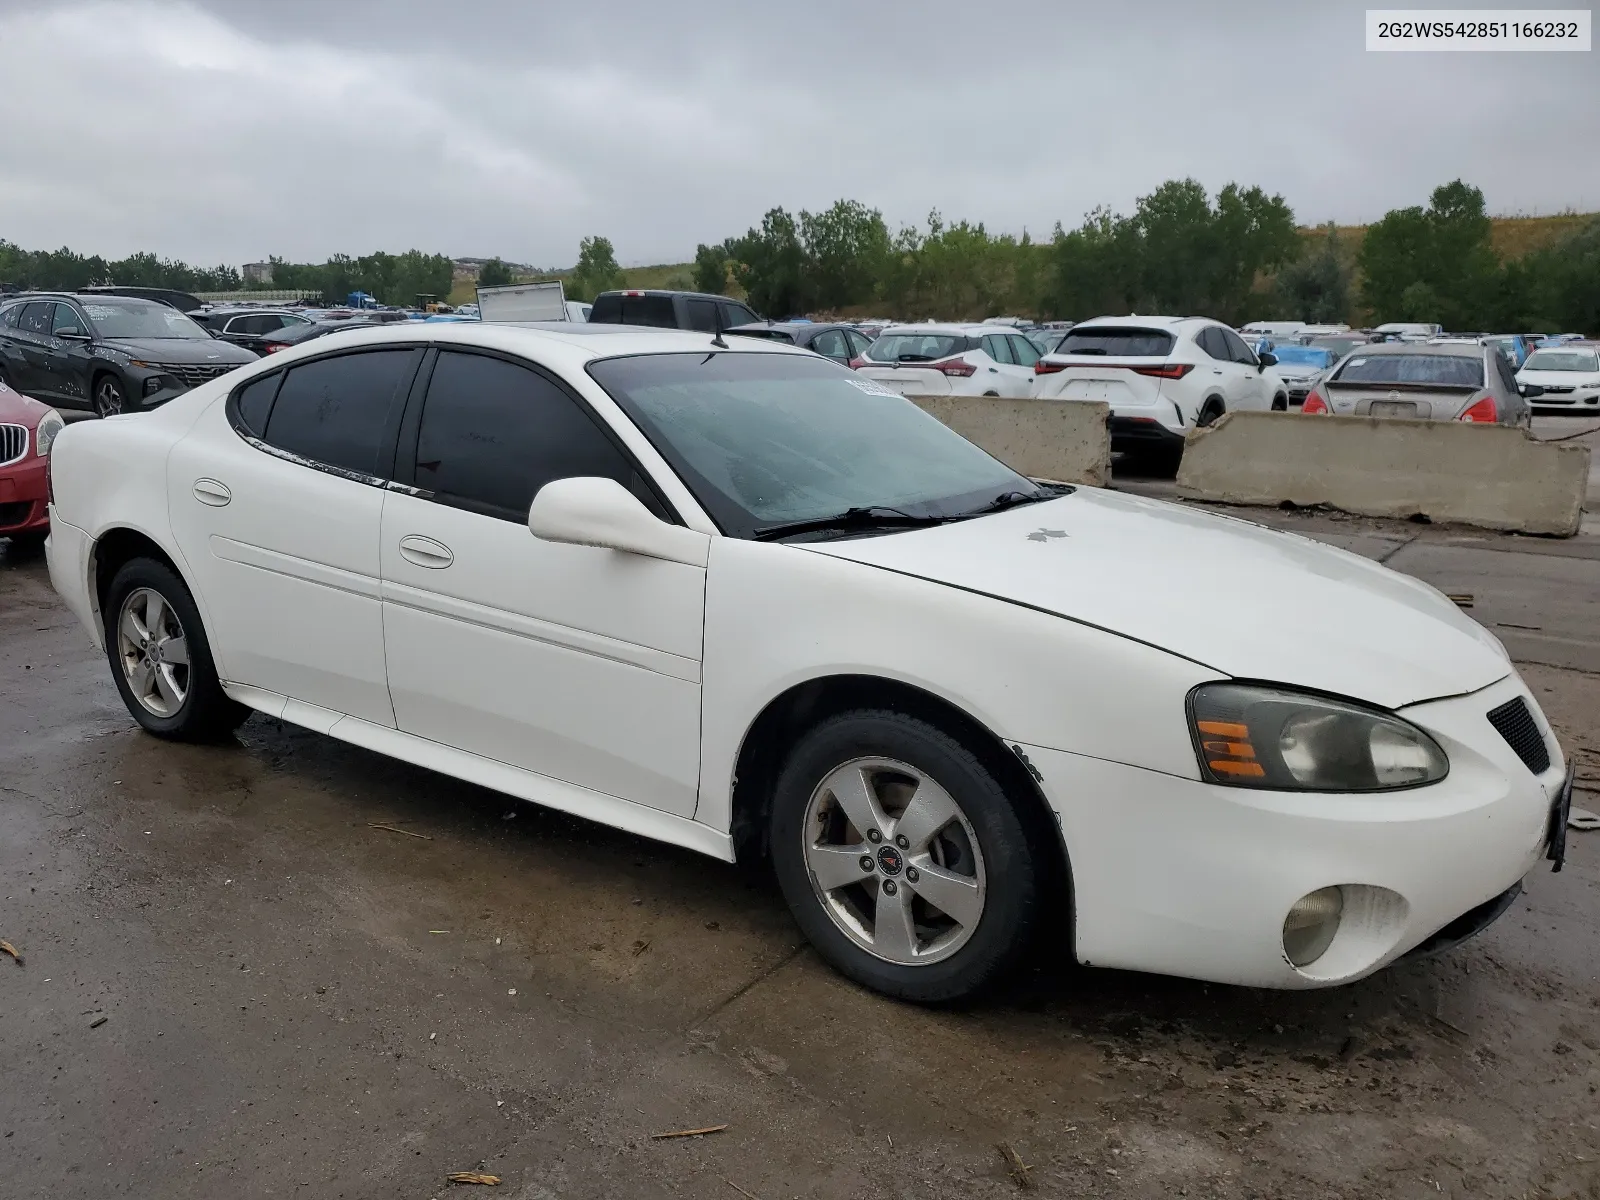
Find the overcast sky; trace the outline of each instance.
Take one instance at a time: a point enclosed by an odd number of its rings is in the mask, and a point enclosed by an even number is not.
[[[1482,188],[1492,212],[1600,209],[1600,61],[1596,54],[1377,54],[1364,51],[1363,4],[1151,2],[872,3],[615,0],[603,4],[481,0],[113,0],[0,0],[0,88],[12,110],[0,126],[0,236],[28,248],[69,247],[114,258],[139,249],[205,264],[411,249],[569,266],[584,234],[610,236],[624,264],[686,260],[698,243],[740,234],[772,206],[815,209],[847,196],[881,209],[891,225],[921,221],[930,209],[1041,238],[1100,204],[1123,210],[1165,179],[1191,175],[1213,190],[1232,180],[1284,194],[1302,223],[1369,221],[1459,175]]]

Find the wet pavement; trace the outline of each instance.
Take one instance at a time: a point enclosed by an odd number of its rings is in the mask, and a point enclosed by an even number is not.
[[[0,1197],[443,1197],[450,1171],[490,1171],[510,1197],[999,1197],[1019,1192],[1000,1144],[1024,1161],[1032,1191],[1045,1196],[1600,1196],[1600,834],[1575,834],[1566,872],[1532,874],[1524,897],[1483,937],[1436,960],[1402,965],[1355,986],[1318,993],[1268,993],[1065,966],[1050,945],[1001,997],[964,1011],[925,1011],[881,999],[836,977],[805,947],[768,877],[551,813],[255,715],[226,746],[175,746],[134,731],[100,658],[53,595],[41,560],[8,561],[0,547],[0,934],[27,958],[23,968],[0,956]],[[1248,514],[1350,547],[1474,598],[1474,613],[1509,644],[1584,775],[1580,806],[1600,801],[1600,546],[1270,511]],[[651,1134],[723,1125],[705,1137],[655,1140]]]

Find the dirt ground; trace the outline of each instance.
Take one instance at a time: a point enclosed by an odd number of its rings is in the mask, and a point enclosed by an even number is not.
[[[1002,1197],[1022,1191],[999,1146],[1017,1154],[1036,1195],[1113,1197],[1600,1197],[1600,834],[1575,834],[1566,871],[1531,875],[1524,898],[1481,938],[1436,960],[1401,965],[1355,986],[1318,993],[1265,993],[1063,965],[1050,945],[1003,996],[967,1011],[924,1011],[881,999],[839,979],[806,950],[768,878],[519,803],[256,715],[223,747],[174,746],[134,731],[101,660],[52,593],[41,561],[0,555],[0,932],[27,960],[0,962],[0,1197],[443,1197],[449,1171],[485,1170],[504,1180],[489,1196],[554,1197]],[[1578,804],[1600,810],[1600,538],[1557,543],[1292,514],[1263,515],[1475,596],[1474,614],[1508,642],[1586,779]],[[652,1133],[726,1125],[705,1137],[655,1140]]]

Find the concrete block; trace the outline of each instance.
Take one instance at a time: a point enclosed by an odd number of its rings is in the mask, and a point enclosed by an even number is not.
[[[1026,477],[1104,487],[1110,480],[1109,406],[1102,402],[915,395],[906,398]]]
[[[1324,505],[1358,515],[1394,518],[1422,515],[1436,522],[1460,523],[1498,530],[1569,537],[1579,532],[1589,467],[1589,448],[1578,444],[1542,443],[1521,429],[1458,422],[1237,411],[1189,435],[1177,480],[1179,494],[1189,498],[1246,505]]]

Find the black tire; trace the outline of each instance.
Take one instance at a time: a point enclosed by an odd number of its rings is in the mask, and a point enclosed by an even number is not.
[[[136,558],[123,565],[114,576],[103,601],[102,617],[107,655],[115,683],[131,715],[147,731],[160,737],[185,741],[213,741],[226,737],[250,715],[251,710],[232,700],[222,691],[200,615],[188,589],[168,565],[149,558]],[[140,590],[154,593],[170,608],[188,650],[182,702],[166,715],[155,712],[136,696],[119,645],[119,628],[125,600]]]
[[[96,415],[102,418],[127,412],[127,395],[119,379],[113,374],[108,372],[97,375],[93,381],[91,393],[91,403]]]
[[[1280,394],[1274,398],[1271,407],[1272,411],[1284,412],[1288,411],[1289,403],[1287,396]]]
[[[1222,401],[1214,398],[1205,402],[1197,418],[1197,427],[1208,427],[1221,417],[1225,410]]]
[[[824,959],[849,978],[886,995],[920,1004],[947,1003],[973,997],[1001,980],[1028,947],[1040,918],[1043,890],[1041,850],[1003,787],[968,746],[927,722],[889,710],[863,709],[832,716],[807,733],[792,750],[775,786],[768,843],[778,880],[797,924]],[[813,794],[836,769],[862,758],[890,759],[913,768],[942,787],[955,802],[970,829],[987,876],[981,913],[963,942],[950,956],[922,964],[893,963],[858,944],[840,928],[820,899],[806,861],[805,819]],[[899,886],[917,892],[909,865]],[[886,839],[876,853],[894,852]],[[908,853],[902,865],[917,861]]]

